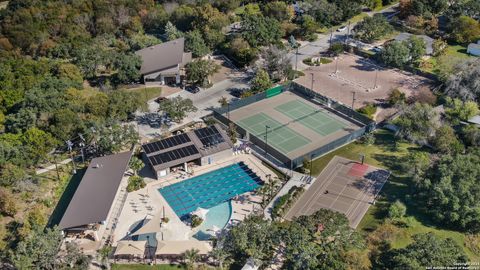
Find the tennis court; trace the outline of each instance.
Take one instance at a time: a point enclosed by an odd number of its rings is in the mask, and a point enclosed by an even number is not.
[[[356,228],[386,182],[389,178],[390,172],[388,171],[340,157],[335,156],[317,178],[310,188],[301,196],[286,214],[285,218],[290,220],[295,217],[303,215],[310,215],[323,208],[328,209],[342,213],[346,215],[350,222],[351,227]]]
[[[310,101],[304,97],[290,91],[286,91],[274,96],[252,103],[229,112],[229,116],[230,120],[247,132],[246,138],[251,135],[255,136],[258,140],[265,141],[265,135],[267,132],[267,144],[290,159],[295,159],[306,156],[312,151],[320,148],[338,139],[354,132],[363,126],[352,121],[347,116],[343,117],[336,113]]]
[[[261,138],[265,136],[266,131],[266,127],[269,127],[267,137],[268,143],[285,153],[288,153],[311,142],[311,141],[293,130],[270,117],[264,113],[260,113],[246,118],[238,122],[238,125],[245,129],[254,135]]]
[[[313,107],[299,100],[294,100],[278,106],[274,109],[280,112],[287,116],[291,119],[297,121],[308,128],[316,132],[322,136],[328,135],[340,130],[347,125],[337,120],[321,110]]]

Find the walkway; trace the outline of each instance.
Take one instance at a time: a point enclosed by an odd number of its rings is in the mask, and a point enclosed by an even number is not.
[[[36,175],[39,175],[55,169],[55,163],[44,168],[36,170]],[[71,158],[69,158],[64,160],[59,163],[57,163],[57,166],[64,165],[65,165],[71,162],[72,161]]]

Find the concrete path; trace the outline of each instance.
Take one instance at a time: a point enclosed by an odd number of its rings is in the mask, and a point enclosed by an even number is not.
[[[39,175],[55,169],[55,164],[53,164],[41,169],[36,170],[36,175]],[[65,165],[71,162],[72,161],[71,158],[69,158],[57,163],[57,166]]]

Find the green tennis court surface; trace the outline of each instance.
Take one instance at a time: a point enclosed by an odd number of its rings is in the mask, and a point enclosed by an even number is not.
[[[260,139],[265,140],[264,136],[266,131],[266,126],[269,126],[268,133],[268,144],[279,150],[284,153],[288,153],[294,150],[304,146],[310,143],[311,141],[303,136],[294,131],[288,127],[283,125],[279,122],[273,119],[264,113],[259,113],[243,119],[237,122],[238,125]]]
[[[311,106],[299,100],[294,100],[275,107],[275,111],[276,110],[293,120],[300,123],[308,128],[321,135],[326,136],[335,132],[342,129],[347,126],[347,125],[337,120],[325,112],[318,110]]]

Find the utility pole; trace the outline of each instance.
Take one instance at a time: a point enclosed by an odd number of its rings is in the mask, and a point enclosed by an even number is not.
[[[376,68],[375,78],[374,82],[374,86],[373,89],[376,89],[377,87],[378,72],[378,68]]]
[[[354,110],[354,104],[356,99],[355,98],[356,92],[354,91],[352,91],[353,96],[352,101],[352,108],[351,106],[352,110]]]
[[[76,174],[77,173],[76,168],[74,157],[73,153],[72,155],[72,151],[73,143],[69,140],[66,141],[67,147],[68,149],[70,154],[73,166],[73,174]]]
[[[332,46],[332,42],[333,34],[333,30],[334,29],[330,28],[330,40],[329,41],[330,45],[330,49]]]
[[[350,34],[351,21],[348,21],[347,35],[345,40],[345,44],[348,44],[348,41]]]
[[[313,92],[314,88],[314,74],[312,71],[311,76],[311,89]]]
[[[227,102],[227,117],[230,122],[230,104],[231,103]]]
[[[265,147],[264,149],[265,153],[265,157],[267,157],[267,153],[268,137],[268,129],[271,128],[267,125],[265,125],[265,131],[266,129],[265,136]]]

